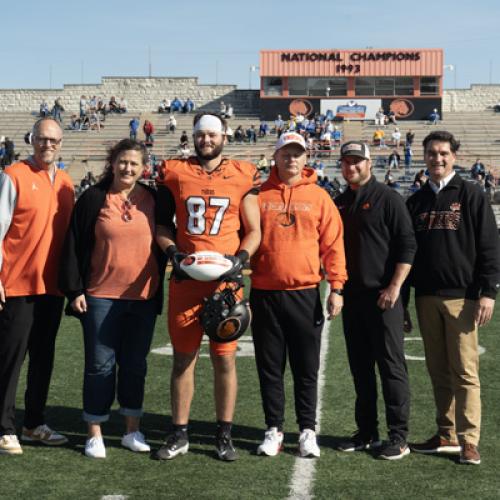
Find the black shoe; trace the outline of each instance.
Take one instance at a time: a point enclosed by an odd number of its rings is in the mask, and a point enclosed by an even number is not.
[[[189,443],[188,438],[186,434],[178,433],[174,433],[168,437],[164,445],[163,444],[156,453],[156,458],[160,460],[169,460],[173,459],[179,455],[183,455],[187,453],[189,448]]]
[[[389,441],[384,443],[380,449],[378,456],[378,458],[388,460],[397,460],[402,458],[410,453],[410,449],[406,440],[398,436],[399,437],[391,437]]]
[[[378,431],[370,435],[365,434],[358,431],[348,440],[340,442],[337,448],[339,451],[348,452],[361,451],[373,449],[380,447],[382,443],[379,438]]]
[[[219,459],[226,461],[233,461],[237,460],[238,456],[235,448],[234,448],[230,434],[222,434],[216,436],[216,448]]]

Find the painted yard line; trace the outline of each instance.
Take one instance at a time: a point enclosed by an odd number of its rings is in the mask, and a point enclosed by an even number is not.
[[[290,484],[290,491],[287,500],[307,500],[313,498],[312,493],[312,489],[317,459],[296,457],[293,473]],[[317,422],[316,429],[318,435],[320,431],[323,391],[325,383],[325,369],[329,346],[329,337],[330,321],[325,320],[321,335],[321,343],[320,364],[318,376],[318,397],[316,417]],[[324,313],[326,318],[327,312],[325,307]],[[340,317],[335,319],[339,321]]]

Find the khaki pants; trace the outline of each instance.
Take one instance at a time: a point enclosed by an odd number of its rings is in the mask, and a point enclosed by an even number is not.
[[[419,324],[424,344],[427,368],[432,382],[437,414],[436,419],[439,435],[444,438],[452,440],[458,439],[462,445],[467,442],[478,446],[480,435],[481,410],[480,393],[478,341],[478,331],[474,319],[475,301],[467,299],[455,299],[432,296],[423,296],[416,299],[416,305]]]

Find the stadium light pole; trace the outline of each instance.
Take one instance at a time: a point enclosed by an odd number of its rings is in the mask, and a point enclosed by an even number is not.
[[[443,68],[444,70],[448,70],[454,73],[454,89],[458,88],[457,87],[456,78],[456,65],[448,64],[446,65],[444,65]]]
[[[252,87],[252,73],[260,69],[260,67],[255,65],[251,65],[249,69],[249,89],[253,88]]]

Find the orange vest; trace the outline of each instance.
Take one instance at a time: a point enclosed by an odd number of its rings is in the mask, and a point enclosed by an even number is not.
[[[74,203],[74,188],[68,173],[57,169],[53,185],[47,171],[38,169],[26,161],[22,161],[6,168],[3,174],[8,176],[13,184],[16,194],[16,201],[10,226],[2,242],[3,263],[0,273],[0,279],[5,289],[7,297],[37,295],[45,294],[60,295],[57,285],[58,265],[63,244]]]

